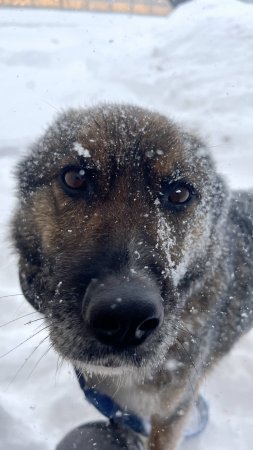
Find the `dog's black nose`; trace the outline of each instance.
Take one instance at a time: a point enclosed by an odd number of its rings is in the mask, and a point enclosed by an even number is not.
[[[88,325],[91,332],[101,343],[108,345],[121,347],[136,346],[140,344],[161,325],[163,318],[163,308],[162,299],[158,290],[150,281],[139,278],[124,277],[122,278],[111,277],[103,282],[96,281],[91,284],[86,293],[83,304],[83,316]]]

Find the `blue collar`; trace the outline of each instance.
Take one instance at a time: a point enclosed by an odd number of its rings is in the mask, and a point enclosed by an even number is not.
[[[85,379],[83,375],[75,367],[75,371],[79,384],[79,385],[89,403],[90,403],[103,415],[108,418],[113,422],[118,424],[124,425],[131,429],[137,433],[147,437],[149,434],[151,427],[150,423],[144,420],[133,413],[125,410],[110,397],[108,395],[98,392],[96,389],[87,387]]]
[[[75,368],[75,372],[81,389],[83,392],[88,402],[92,404],[99,412],[113,422],[127,427],[135,432],[144,436],[144,437],[148,437],[151,429],[151,425],[149,421],[144,420],[132,412],[124,409],[111,398],[107,395],[99,392],[96,389],[87,387],[85,379],[82,373]],[[197,417],[196,424],[194,424],[194,429],[187,429],[184,434],[185,438],[195,437],[201,433],[205,429],[208,422],[209,410],[207,403],[202,396],[199,396],[196,403]]]

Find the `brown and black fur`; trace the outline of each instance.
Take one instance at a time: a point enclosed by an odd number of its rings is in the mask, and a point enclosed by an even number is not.
[[[174,450],[180,442],[188,412],[196,397],[202,378],[219,358],[228,352],[239,337],[250,329],[253,321],[252,298],[253,283],[252,270],[253,249],[252,236],[253,195],[246,192],[231,192],[218,174],[206,148],[199,140],[187,134],[163,116],[137,107],[116,105],[102,105],[91,109],[70,110],[60,116],[56,121],[34,145],[18,166],[19,202],[13,224],[13,236],[19,255],[20,282],[25,296],[34,307],[45,315],[53,345],[61,355],[84,371],[93,385],[99,382],[99,389],[112,395],[123,405],[152,420],[152,432],[147,447],[157,450]],[[146,286],[159,292],[163,302],[164,318],[161,326],[137,347],[116,348],[103,345],[94,338],[83,320],[84,297],[93,279],[114,285],[127,278],[129,283],[141,280]],[[60,178],[61,171],[67,166],[84,168],[89,178],[89,191],[86,197],[73,197],[64,191]],[[178,210],[169,209],[163,199],[167,184],[182,179],[194,188],[194,198],[185,208]],[[83,155],[75,149],[76,142],[86,150]]]

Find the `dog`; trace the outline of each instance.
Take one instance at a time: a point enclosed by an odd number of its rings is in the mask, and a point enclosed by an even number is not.
[[[223,355],[227,354],[239,338],[251,328],[253,321],[252,295],[253,241],[253,194],[248,192],[232,192],[217,171],[207,148],[200,139],[186,132],[162,115],[138,107],[127,105],[102,104],[90,109],[73,109],[62,113],[19,163],[17,170],[19,200],[13,221],[12,234],[19,257],[20,282],[24,295],[34,308],[44,314],[54,348],[84,374],[89,385],[112,397],[123,407],[151,420],[151,433],[145,442],[146,448],[157,450],[175,450],[182,440],[184,428],[204,377]]]

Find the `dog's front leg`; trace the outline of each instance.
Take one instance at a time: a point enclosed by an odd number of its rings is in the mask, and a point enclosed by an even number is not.
[[[148,450],[173,450],[177,449],[183,438],[183,434],[190,410],[191,410],[191,402],[187,402],[180,406],[170,417],[165,419],[157,415],[152,417],[152,425],[151,434],[149,439]]]

